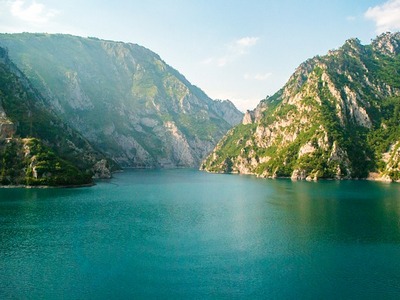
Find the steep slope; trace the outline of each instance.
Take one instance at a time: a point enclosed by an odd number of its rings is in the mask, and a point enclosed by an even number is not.
[[[10,60],[5,49],[0,48],[0,184],[5,185],[14,184],[37,185],[74,185],[92,182],[92,175],[99,177],[110,176],[109,164],[103,155],[93,149],[85,139],[65,124],[53,113],[45,107],[45,100],[31,85],[29,81],[24,75]]]
[[[81,133],[91,142],[124,167],[155,167],[198,166],[203,158],[213,149],[217,142],[232,126],[240,121],[242,114],[231,103],[211,100],[204,92],[189,83],[182,75],[162,61],[158,55],[143,47],[133,44],[100,40],[93,38],[83,38],[65,35],[29,34],[0,35],[0,45],[7,48],[12,59],[28,77],[36,88],[44,93],[51,100],[50,105],[66,122]]]
[[[231,130],[219,143],[213,152],[203,163],[201,168],[208,171],[253,174],[263,177],[290,177],[294,179],[343,178],[365,178],[372,175],[375,179],[399,180],[400,144],[400,33],[392,34],[388,33],[380,36],[370,45],[364,46],[356,39],[349,40],[338,50],[329,52],[326,56],[313,58],[300,65],[284,87],[273,96],[262,101],[255,110],[246,113],[242,124]]]

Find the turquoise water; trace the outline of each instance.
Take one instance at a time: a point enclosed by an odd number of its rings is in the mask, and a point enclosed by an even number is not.
[[[114,179],[100,183],[90,188],[68,189],[0,189],[0,299],[197,299],[222,298],[236,299],[363,298],[400,299],[400,185],[358,181],[292,182],[288,180],[265,180],[247,176],[209,174],[191,170],[164,170],[160,171],[129,171],[115,175]]]

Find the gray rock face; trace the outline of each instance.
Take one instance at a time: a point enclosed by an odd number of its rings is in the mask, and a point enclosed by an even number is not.
[[[234,105],[231,101],[227,100],[215,100],[213,104],[213,108],[219,116],[232,126],[234,126],[240,123],[243,117],[243,113],[240,112]]]
[[[158,55],[143,47],[133,44],[82,38],[65,35],[26,34],[0,35],[0,45],[7,47],[12,59],[27,75],[32,81],[36,89],[44,93],[50,101],[50,107],[59,114],[61,118],[123,167],[197,167],[218,141],[232,126],[240,122],[243,116],[230,101],[214,101],[198,88],[192,85],[178,72],[164,62]]]
[[[9,138],[10,138],[15,134],[16,130],[16,125],[7,118],[7,116],[2,106],[2,104],[0,101],[0,139]]]
[[[375,51],[379,52],[385,55],[392,56],[392,57],[398,55],[400,52],[400,32],[396,32],[398,33],[384,33],[379,36],[373,41],[372,45]]]

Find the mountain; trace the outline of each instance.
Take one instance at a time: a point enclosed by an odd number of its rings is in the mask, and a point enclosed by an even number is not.
[[[115,166],[99,152],[93,149],[91,145],[83,137],[60,120],[52,111],[47,108],[45,99],[35,89],[27,78],[10,60],[5,49],[0,48],[0,185],[16,184],[27,185],[77,185],[91,183],[93,177],[109,177],[111,169]]]
[[[246,112],[242,123],[228,132],[202,164],[201,168],[211,172],[254,174],[261,177],[287,177],[312,180],[323,178],[345,179],[350,178],[370,178],[394,181],[400,180],[400,33],[385,33],[376,38],[370,45],[362,45],[358,39],[349,39],[342,47],[323,56],[318,56],[308,60],[299,66],[284,87],[271,97],[262,100],[255,110]]]
[[[164,62],[158,55],[139,45],[66,35],[32,34],[0,34],[0,46],[7,48],[11,58],[30,80],[35,88],[43,93],[49,101],[48,105],[59,115],[62,120],[79,132],[96,147],[123,167],[198,167],[200,163],[227,131],[234,125],[240,123],[243,115],[228,101],[213,101],[202,91],[188,82],[185,77]]]

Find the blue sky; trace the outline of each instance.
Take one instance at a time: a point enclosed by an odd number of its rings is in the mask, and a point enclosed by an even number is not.
[[[286,81],[300,63],[316,55],[324,55],[328,50],[339,48],[347,38],[357,37],[366,45],[381,32],[400,30],[400,0],[329,0],[305,0],[301,1],[287,0],[262,1],[258,0],[163,0],[125,0],[106,1],[102,0],[70,0],[66,1],[52,0],[0,0],[0,32],[36,32],[63,33],[136,43],[146,47],[157,53],[169,64],[186,76],[189,81],[203,89],[211,98],[230,99],[242,110],[253,109],[261,99],[276,92]]]

